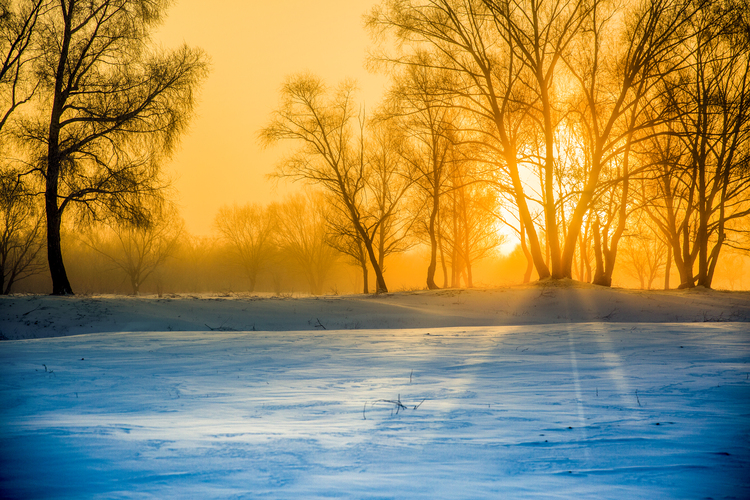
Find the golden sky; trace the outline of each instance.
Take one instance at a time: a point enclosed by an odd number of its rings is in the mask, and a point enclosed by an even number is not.
[[[371,74],[363,67],[367,48],[373,45],[362,23],[362,15],[370,10],[377,0],[192,0],[176,0],[155,39],[166,48],[176,47],[183,42],[203,49],[210,56],[212,64],[211,74],[204,83],[192,125],[166,170],[173,176],[179,204],[189,232],[200,235],[209,235],[217,208],[224,204],[272,201],[290,190],[282,185],[277,189],[265,177],[292,144],[283,144],[265,150],[260,145],[256,135],[278,103],[279,89],[286,76],[303,71],[314,72],[333,86],[346,77],[354,78],[359,82],[362,98],[370,109],[374,108],[382,93],[386,80],[384,76]]]

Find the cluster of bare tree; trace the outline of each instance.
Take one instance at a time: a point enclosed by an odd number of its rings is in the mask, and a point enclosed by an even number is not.
[[[161,213],[153,214],[154,223],[138,228],[130,225],[100,223],[90,225],[74,237],[68,253],[79,256],[76,261],[98,262],[95,267],[102,280],[89,280],[88,287],[99,291],[119,288],[120,277],[124,277],[132,294],[139,294],[144,283],[150,280],[159,294],[165,291],[211,291],[211,287],[202,285],[195,277],[210,273],[239,275],[242,279],[208,279],[215,291],[231,289],[253,292],[262,278],[262,289],[279,293],[305,287],[311,294],[322,294],[331,283],[332,270],[339,259],[339,252],[329,244],[326,219],[328,207],[320,195],[309,193],[289,197],[286,201],[264,207],[256,204],[224,206],[216,214],[214,236],[203,238],[192,237],[184,229],[184,225],[174,207],[162,208]],[[190,274],[193,278],[176,280],[174,274]],[[88,274],[80,269],[73,269],[77,275]]]
[[[328,201],[327,232],[330,245],[349,257],[362,269],[364,292],[368,292],[368,269],[374,270],[377,292],[388,292],[384,273],[386,257],[405,251],[420,240],[430,246],[430,259],[427,272],[427,287],[437,288],[435,277],[439,259],[443,267],[444,286],[457,286],[462,278],[466,286],[472,286],[472,264],[492,251],[501,241],[496,218],[499,195],[476,177],[482,164],[469,156],[470,146],[457,140],[459,111],[434,103],[433,84],[422,71],[402,76],[385,104],[370,118],[365,116],[364,107],[356,105],[354,84],[347,82],[331,90],[317,77],[306,74],[291,77],[283,87],[281,103],[268,126],[261,131],[261,138],[268,144],[292,139],[299,147],[276,168],[275,177],[303,181],[318,188]]]
[[[341,255],[329,238],[329,222],[332,211],[320,193],[310,192],[292,196],[282,203],[274,203],[265,207],[255,204],[220,208],[214,223],[220,235],[220,240],[229,247],[232,262],[243,271],[247,279],[247,289],[254,292],[260,274],[265,273],[269,275],[274,293],[281,293],[290,271],[304,279],[310,293],[318,295],[323,292]]]
[[[64,295],[72,293],[62,256],[61,237],[64,216],[80,221],[110,220],[134,230],[154,224],[151,207],[160,205],[165,184],[160,168],[161,160],[172,151],[191,114],[194,90],[207,73],[206,59],[202,52],[185,46],[173,51],[161,51],[151,42],[150,32],[159,24],[169,3],[165,0],[1,0],[0,5],[0,142],[2,190],[2,222],[6,232],[2,244],[2,274],[8,288],[24,273],[32,272],[41,236],[46,237],[46,254],[54,294]]]
[[[186,231],[176,211],[167,205],[154,218],[156,222],[146,227],[137,228],[104,222],[87,226],[84,230],[63,227],[63,250],[66,257],[66,268],[79,293],[138,293],[159,294],[214,292],[269,292],[284,296],[291,293],[351,293],[362,290],[363,278],[360,265],[352,256],[335,248],[332,208],[322,193],[307,192],[267,205],[224,206],[216,214],[213,234],[206,236],[195,236]],[[622,239],[616,285],[649,288],[666,272],[665,244],[660,240],[633,234]],[[523,282],[527,260],[520,245],[508,255],[496,254],[473,262],[471,267],[482,286],[503,285]],[[388,260],[388,282],[400,289],[424,288],[424,264],[429,261],[429,240],[425,238],[424,245],[417,244],[407,252],[391,255]],[[722,259],[717,271],[718,286],[735,289],[744,287],[743,270],[749,260],[731,249]],[[48,289],[50,279],[38,252],[33,275],[25,274],[15,290],[41,293]],[[452,248],[445,242],[446,251],[438,258],[439,266],[444,262],[443,284],[453,286],[452,279],[461,275],[462,270],[451,265]],[[452,223],[441,230],[445,239],[453,227]],[[446,210],[452,209],[453,203],[449,196]],[[674,278],[679,276],[673,267],[671,274]],[[41,239],[36,249],[43,247]],[[445,216],[452,221],[452,213]]]
[[[373,271],[376,292],[388,291],[384,271],[394,257],[419,244],[428,249],[426,287],[473,286],[475,263],[494,252],[508,228],[517,234],[524,278],[575,278],[610,287],[616,263],[645,289],[663,275],[665,289],[675,273],[680,287],[711,286],[724,249],[747,250],[750,204],[750,7],[746,0],[384,0],[366,16],[366,25],[384,48],[368,58],[371,65],[389,74],[392,86],[382,102],[367,114],[351,81],[332,88],[310,73],[291,76],[284,84],[279,105],[260,136],[264,144],[291,143],[294,147],[272,176],[299,181],[316,189],[278,204],[223,207],[216,216],[217,237],[253,291],[261,275],[280,292],[284,268],[295,269],[313,293],[321,293],[335,262],[343,256],[360,269],[363,291],[370,291],[369,272]],[[178,216],[165,200],[166,183],[158,165],[173,148],[191,113],[194,90],[207,71],[203,53],[186,47],[165,54],[150,45],[149,31],[159,22],[167,0],[0,0],[0,149],[2,153],[0,183],[0,262],[5,293],[19,279],[37,271],[44,238],[54,294],[72,293],[60,252],[63,215],[99,227],[78,239],[128,276],[134,293],[182,245],[183,260],[198,263],[211,244],[184,237]]]
[[[505,221],[512,221],[538,277],[592,279],[597,284],[610,285],[621,240],[639,237],[662,241],[667,277],[672,264],[679,270],[680,287],[710,286],[722,247],[741,244],[749,208],[748,191],[750,180],[750,17],[746,0],[639,0],[633,3],[604,0],[386,0],[369,14],[366,25],[391,48],[371,58],[395,75],[400,114],[412,117],[431,138],[434,159],[454,156],[483,164],[468,181],[491,184],[508,202],[501,212]],[[420,178],[436,192],[443,187],[436,160],[434,168]]]

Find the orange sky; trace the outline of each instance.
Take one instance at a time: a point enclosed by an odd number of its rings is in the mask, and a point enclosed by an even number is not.
[[[361,95],[369,108],[375,107],[386,83],[385,77],[368,73],[363,67],[366,51],[372,42],[361,24],[363,16],[378,0],[250,0],[178,0],[169,11],[168,17],[155,39],[167,48],[183,43],[203,48],[212,59],[212,71],[202,88],[196,115],[176,154],[166,168],[174,176],[177,195],[188,230],[194,234],[205,235],[211,232],[214,215],[222,204],[255,202],[266,203],[280,197],[290,189],[281,185],[277,191],[265,177],[291,144],[283,144],[267,150],[262,149],[257,138],[258,131],[267,121],[278,101],[278,92],[285,76],[302,71],[314,72],[332,85],[347,77],[358,79]]]

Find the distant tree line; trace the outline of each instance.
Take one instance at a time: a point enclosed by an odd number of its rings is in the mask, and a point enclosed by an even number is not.
[[[332,294],[364,292],[364,281],[361,264],[351,255],[337,248],[333,238],[331,206],[321,192],[309,191],[288,196],[283,201],[267,204],[227,205],[216,211],[212,233],[203,237],[187,232],[175,208],[165,205],[155,224],[139,228],[110,221],[89,224],[84,228],[63,227],[63,250],[69,275],[78,293],[155,294],[166,297],[176,293],[269,293],[283,298],[295,294]],[[619,252],[621,261],[613,281],[614,285],[646,289],[664,286],[658,280],[665,278],[665,245],[657,239],[625,238]],[[413,245],[388,257],[386,274],[391,290],[410,290],[426,288],[424,271],[430,259],[429,243],[414,236]],[[509,285],[524,282],[527,266],[521,244],[507,253],[492,251],[471,265],[477,286]],[[719,265],[716,275],[720,287],[734,289],[746,287],[750,259],[743,253],[730,248]],[[43,292],[48,290],[50,278],[40,251],[36,272],[16,281],[13,289],[22,292]],[[467,272],[453,271],[448,251],[438,255],[437,283],[442,287],[466,287]],[[674,267],[670,271],[673,282],[677,282],[679,275]],[[377,284],[370,280],[368,291],[373,293]]]

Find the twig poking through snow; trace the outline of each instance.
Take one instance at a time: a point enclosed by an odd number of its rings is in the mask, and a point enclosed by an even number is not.
[[[41,305],[41,304],[35,308],[22,314],[22,316],[26,316],[32,312],[38,310],[36,309],[40,309]]]
[[[636,388],[635,393],[635,394],[637,401],[637,402],[640,408],[641,404],[638,396],[638,392]]]
[[[408,408],[404,405],[403,405],[400,399],[400,394],[398,394],[398,399],[397,401],[389,400],[379,400],[381,401],[390,403],[395,405],[397,415],[400,409],[406,410]]]
[[[212,331],[237,331],[236,329],[222,325],[218,327],[214,328],[209,326],[209,325],[204,323],[204,325]]]
[[[618,309],[616,308],[609,313],[605,315],[600,317],[601,320],[606,321],[610,321],[613,317],[618,311]]]
[[[317,317],[316,319],[317,321],[316,325],[313,325],[317,328],[321,328],[325,330],[327,329],[320,321]]]
[[[397,400],[390,400],[380,399],[375,401],[370,405],[372,406],[376,403],[382,402],[385,403],[392,404],[396,410],[397,415],[401,410],[405,410],[410,409],[402,403],[400,397],[400,393]],[[418,404],[414,406],[413,410],[415,410],[427,399],[425,398]],[[367,402],[363,408],[363,419],[366,420],[365,411]]]

